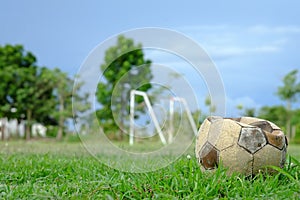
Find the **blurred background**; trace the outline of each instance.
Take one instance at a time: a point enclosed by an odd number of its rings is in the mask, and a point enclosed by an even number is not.
[[[24,1],[6,0],[1,1],[0,12],[1,29],[0,34],[0,99],[1,139],[23,138],[28,139],[45,137],[61,140],[75,133],[73,122],[84,115],[86,122],[77,130],[79,134],[85,134],[86,126],[96,131],[98,126],[102,127],[111,138],[122,139],[122,127],[114,122],[110,111],[112,89],[117,79],[130,70],[149,80],[158,78],[153,69],[155,63],[166,66],[172,66],[177,72],[170,77],[170,83],[178,77],[183,77],[192,85],[202,85],[204,89],[196,91],[199,104],[197,109],[190,105],[197,127],[205,117],[214,114],[218,106],[213,103],[202,79],[195,77],[191,67],[175,56],[149,50],[135,51],[127,54],[113,64],[109,57],[125,46],[129,49],[144,46],[131,38],[121,37],[109,48],[99,62],[99,70],[105,65],[111,65],[103,77],[98,77],[99,84],[94,96],[97,106],[91,105],[88,99],[94,95],[82,90],[84,81],[75,83],[80,67],[89,54],[95,47],[109,38],[130,29],[146,27],[158,27],[172,29],[189,37],[200,45],[212,60],[222,79],[226,97],[226,117],[255,116],[273,121],[283,129],[291,142],[300,143],[300,71],[298,49],[300,42],[300,20],[298,16],[299,1],[275,2],[270,0],[245,2],[237,1],[189,1],[178,3],[169,0],[145,2],[133,0],[128,2],[112,1],[99,1],[59,0],[47,1],[30,0]],[[161,88],[149,85],[139,89],[149,92],[150,99],[154,101],[166,95]],[[141,126],[147,125],[150,119],[146,112],[146,107],[141,99],[136,99],[140,112],[136,118],[144,119],[139,122]],[[150,68],[144,68],[144,74],[134,71],[134,65],[148,64]],[[129,108],[116,108],[115,112],[124,109],[124,119],[129,120]],[[88,110],[96,111],[97,122],[89,121],[89,116],[96,114]],[[72,98],[77,103],[75,113],[72,109]],[[128,123],[123,125],[128,130]],[[121,69],[126,69],[122,75]],[[115,102],[122,102],[121,98]]]

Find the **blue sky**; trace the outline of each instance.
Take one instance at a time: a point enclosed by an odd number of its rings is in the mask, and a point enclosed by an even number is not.
[[[234,107],[238,104],[243,104],[247,107],[258,107],[264,105],[272,105],[282,103],[275,95],[276,89],[281,83],[282,77],[293,69],[300,69],[300,58],[298,49],[300,45],[300,19],[299,15],[300,1],[295,1],[220,1],[187,1],[179,3],[167,0],[163,1],[139,1],[135,0],[127,1],[105,1],[53,0],[49,1],[31,0],[22,1],[12,0],[2,0],[0,5],[0,20],[1,24],[0,39],[0,45],[8,44],[23,44],[27,50],[31,51],[37,56],[39,66],[58,67],[72,75],[76,74],[81,64],[95,46],[112,36],[124,31],[136,28],[149,27],[157,27],[173,29],[186,35],[200,44],[212,59],[220,73],[223,80],[227,98],[227,116],[233,116],[239,114]]]

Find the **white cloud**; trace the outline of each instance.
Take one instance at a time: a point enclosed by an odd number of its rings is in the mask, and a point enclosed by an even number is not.
[[[271,53],[280,51],[281,48],[279,46],[273,45],[263,45],[261,46],[256,47],[248,50],[250,51],[248,52],[259,53]]]
[[[255,26],[249,27],[247,31],[250,33],[257,34],[273,34],[271,35],[278,34],[299,34],[300,32],[300,27],[298,26],[277,26],[273,27],[262,25],[257,25]]]
[[[215,45],[211,45],[213,46],[208,46],[207,49],[209,53],[213,58],[228,57],[238,56],[254,54],[261,53],[271,53],[278,52],[282,49],[277,45],[264,45],[253,47],[232,46],[228,45],[219,45],[221,46]]]
[[[177,28],[192,38],[196,40],[200,43],[210,56],[211,56],[215,59],[229,59],[233,57],[238,57],[247,55],[264,54],[272,54],[280,52],[285,49],[288,43],[292,41],[290,34],[300,34],[300,26],[273,26],[257,25],[248,27],[232,26],[222,25],[202,26],[185,26]]]
[[[239,34],[239,32],[242,32],[246,34],[250,33],[251,34],[299,34],[300,32],[300,26],[297,25],[279,26],[256,25],[251,26],[247,27],[237,26],[231,26],[225,24],[221,24],[217,25],[199,25],[191,26],[193,25],[187,26],[182,26],[177,29],[184,31],[183,32],[195,34],[195,33],[199,34],[200,33],[210,32],[214,35],[217,33],[226,34],[230,33]]]

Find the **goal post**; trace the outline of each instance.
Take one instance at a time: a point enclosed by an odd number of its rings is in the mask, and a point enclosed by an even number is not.
[[[134,139],[134,121],[135,103],[135,95],[142,96],[146,105],[150,116],[159,135],[161,141],[164,145],[167,144],[166,140],[163,134],[160,126],[153,109],[149,99],[147,93],[141,91],[135,90],[131,90],[130,95],[130,127],[129,140],[129,144],[132,145],[133,145]]]
[[[151,104],[148,96],[146,92],[144,92],[136,90],[131,90],[130,93],[130,117],[129,144],[133,146],[134,140],[134,135],[135,135],[134,131],[135,127],[134,125],[135,105],[135,96],[142,96],[149,113],[151,119],[159,136],[161,141],[164,145],[167,144],[167,142],[160,126]],[[168,139],[168,143],[173,143],[171,142],[173,141],[174,125],[174,107],[175,101],[181,103],[187,115],[189,123],[190,123],[192,129],[195,136],[197,136],[198,132],[197,131],[197,127],[194,120],[188,105],[185,99],[180,97],[171,97],[169,101],[169,122]]]
[[[173,126],[174,114],[174,105],[175,101],[182,103],[185,111],[187,115],[188,119],[193,131],[193,132],[196,137],[198,133],[197,131],[197,127],[194,120],[190,110],[187,103],[185,99],[180,97],[172,97],[171,99],[170,97],[169,108],[169,112],[170,117],[169,122],[170,123],[169,126],[168,138],[168,142],[171,143],[173,139],[174,125]]]

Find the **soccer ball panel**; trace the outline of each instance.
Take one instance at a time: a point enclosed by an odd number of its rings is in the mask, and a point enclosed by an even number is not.
[[[199,153],[199,159],[202,166],[207,170],[213,169],[217,167],[219,162],[219,152],[213,145],[208,142],[207,141],[201,149]]]
[[[237,118],[225,118],[225,119],[234,121],[239,122],[241,121],[241,117]]]
[[[223,125],[222,134],[227,134],[232,136],[236,138],[238,138],[242,127],[236,122],[230,119],[225,119]]]
[[[282,158],[282,151],[270,145],[266,145],[266,146],[258,151],[254,154],[253,167],[253,174],[257,174],[259,171],[263,171],[266,170],[266,167],[271,165],[281,167],[280,165]],[[267,171],[270,173],[274,172],[273,170],[268,168]]]
[[[211,123],[207,118],[202,124],[198,132],[198,136],[196,144],[196,150],[195,148],[196,154],[196,158],[200,158],[198,156],[198,152],[199,152],[201,148],[207,140],[208,136],[209,130]]]
[[[274,123],[267,121],[259,121],[252,123],[249,125],[255,126],[261,128],[264,132],[267,138],[268,143],[281,150],[284,146],[286,142],[285,139],[284,133],[280,130],[281,129],[274,124]]]
[[[238,144],[242,147],[248,151],[253,154],[254,153],[265,146],[267,142],[264,134],[260,128],[254,127],[243,127],[241,130],[240,137],[238,141]]]
[[[271,132],[273,131],[273,127],[266,121],[257,121],[259,122],[250,123],[250,125],[258,127],[265,131],[272,133]]]
[[[266,138],[267,136],[268,143],[281,150],[282,150],[285,145],[286,141],[285,143],[285,137],[284,133],[280,130],[276,130],[271,133],[269,132],[265,132],[266,134]]]
[[[216,143],[219,139],[221,132],[223,129],[224,120],[222,119],[218,120],[215,120],[210,127],[208,135],[208,140],[211,144],[215,145]]]
[[[217,149],[222,150],[231,146],[234,145],[235,141],[239,138],[239,135],[241,130],[241,126],[237,123],[236,122],[229,119],[225,119],[223,123],[222,129],[220,132],[219,138],[216,143],[216,145],[215,145]]]
[[[216,145],[215,145],[218,150],[222,150],[234,145],[234,143],[237,139],[234,137],[230,135],[222,134],[221,134],[217,142],[216,141]]]
[[[220,152],[220,163],[224,165],[223,166],[228,168],[227,172],[229,175],[235,172],[240,173],[247,175],[251,175],[252,173],[252,164],[253,158],[251,154],[244,149],[238,146],[239,145],[234,145]]]
[[[218,120],[223,120],[223,118],[218,116],[209,116],[211,117],[207,117],[207,120],[211,122],[212,123]]]
[[[280,163],[280,167],[283,168],[286,161],[287,146],[287,144],[285,144],[282,150],[282,153]]]
[[[264,121],[264,120],[252,117],[241,117],[240,123],[249,124],[260,121]]]

